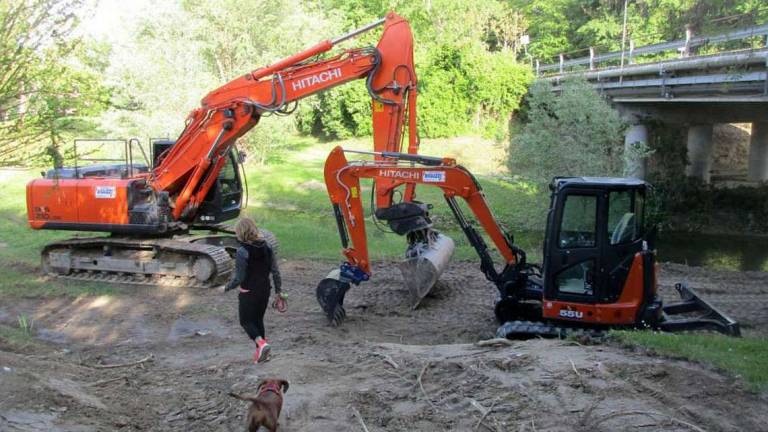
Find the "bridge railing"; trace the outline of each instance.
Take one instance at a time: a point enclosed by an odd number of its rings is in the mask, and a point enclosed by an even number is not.
[[[681,57],[687,57],[697,48],[707,45],[742,40],[761,36],[765,37],[764,45],[768,47],[768,24],[734,30],[730,32],[705,36],[694,36],[690,30],[686,28],[686,38],[677,40],[653,44],[635,48],[633,41],[630,39],[628,49],[599,54],[594,47],[589,47],[589,56],[566,60],[565,54],[560,54],[558,63],[540,64],[539,60],[535,61],[536,75],[549,74],[560,74],[565,73],[567,69],[583,66],[589,70],[595,70],[599,64],[618,60],[625,57],[627,64],[634,64],[637,57],[644,55],[655,54],[671,51],[678,51]]]

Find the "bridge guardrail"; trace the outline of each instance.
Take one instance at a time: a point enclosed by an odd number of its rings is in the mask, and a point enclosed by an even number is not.
[[[631,40],[629,50],[612,52],[596,55],[594,48],[590,48],[590,56],[567,60],[566,61],[563,54],[560,55],[560,62],[542,65],[536,59],[536,74],[540,76],[541,72],[556,71],[561,74],[565,72],[566,68],[583,65],[588,65],[590,70],[595,70],[595,63],[618,59],[624,55],[630,64],[636,56],[663,52],[673,50],[680,51],[683,57],[694,48],[708,44],[740,40],[757,36],[766,36],[766,45],[768,45],[768,24],[735,30],[731,32],[714,35],[693,37],[688,29],[686,39],[659,43],[635,48]]]

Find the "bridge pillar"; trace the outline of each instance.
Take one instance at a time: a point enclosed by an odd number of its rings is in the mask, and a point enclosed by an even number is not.
[[[768,181],[768,122],[753,122],[750,143],[749,155],[748,174],[749,180],[763,182]]]
[[[624,146],[625,156],[624,176],[641,179],[645,179],[646,175],[646,158],[640,157],[633,153],[635,146],[647,148],[648,142],[648,133],[647,126],[642,124],[633,124],[626,130]]]
[[[690,177],[695,177],[706,183],[710,183],[710,172],[712,163],[713,143],[713,125],[709,124],[707,125],[691,125],[688,130],[687,137],[687,145],[688,159],[690,163],[686,168],[686,175]]]

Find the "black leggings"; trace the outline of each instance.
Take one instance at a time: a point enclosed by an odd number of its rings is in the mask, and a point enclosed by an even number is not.
[[[265,294],[252,291],[247,293],[239,293],[238,297],[239,301],[239,317],[240,323],[250,339],[254,340],[258,337],[265,338],[264,317],[267,307],[269,299],[269,291]]]

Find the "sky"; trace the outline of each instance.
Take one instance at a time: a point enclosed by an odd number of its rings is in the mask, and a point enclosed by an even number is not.
[[[103,39],[114,42],[126,36],[125,23],[132,22],[143,13],[149,11],[153,2],[150,0],[91,0],[91,3],[87,9],[89,10],[83,18],[80,29],[85,35],[91,36],[97,39]]]

